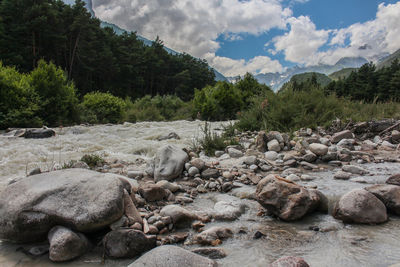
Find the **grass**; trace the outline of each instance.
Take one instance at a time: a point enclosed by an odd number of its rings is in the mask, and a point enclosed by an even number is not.
[[[101,156],[93,154],[85,154],[81,159],[81,161],[86,163],[91,169],[95,168],[96,166],[100,166],[104,164],[105,162],[105,161]]]

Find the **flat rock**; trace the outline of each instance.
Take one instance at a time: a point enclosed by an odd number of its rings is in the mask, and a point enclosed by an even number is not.
[[[170,216],[174,224],[181,225],[185,225],[190,224],[192,221],[200,219],[198,215],[178,205],[167,205],[161,209],[160,214],[162,216]]]
[[[216,169],[209,168],[209,169],[204,170],[201,174],[202,177],[206,179],[213,178],[218,178],[219,176],[219,171]]]
[[[217,220],[226,220],[231,221],[235,220],[241,216],[245,211],[245,205],[239,201],[229,201],[231,202],[223,201],[218,201],[214,206],[213,218]]]
[[[127,267],[176,267],[214,267],[218,266],[215,261],[205,257],[186,250],[177,246],[168,245],[164,245],[151,250],[132,263]]]
[[[120,218],[124,212],[123,198],[125,185],[118,175],[100,173],[84,169],[66,169],[57,171],[30,176],[8,186],[0,192],[0,238],[16,242],[33,242],[45,240],[49,231],[55,225],[66,226],[80,232],[92,232],[106,227]]]
[[[352,174],[347,172],[340,171],[338,172],[333,176],[335,178],[333,179],[344,180],[348,180],[350,179]]]

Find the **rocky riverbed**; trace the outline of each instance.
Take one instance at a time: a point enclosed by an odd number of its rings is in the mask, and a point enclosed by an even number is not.
[[[129,266],[143,266],[143,262],[156,266],[158,258],[173,266],[182,265],[187,259],[200,266],[265,266],[275,261],[315,266],[389,266],[400,262],[398,239],[400,235],[400,177],[394,175],[400,173],[397,122],[374,122],[319,130],[301,129],[292,136],[276,132],[258,132],[236,133],[241,145],[229,147],[224,151],[217,151],[216,156],[210,157],[189,151],[193,137],[201,136],[201,122],[148,123],[87,127],[80,126],[55,130],[56,136],[46,139],[25,139],[17,136],[17,131],[11,132],[0,138],[1,146],[0,236],[4,239],[21,243],[17,245],[4,241],[0,244],[0,266],[53,266],[52,261],[65,266]],[[82,154],[99,153],[107,160],[92,171],[76,168],[53,171],[72,160],[79,160]],[[25,174],[39,168],[43,173],[24,178]],[[76,162],[67,166],[85,168],[84,164]],[[221,128],[221,123],[213,123],[212,128]],[[177,245],[186,250],[178,250],[168,244]],[[42,241],[39,245],[28,243]]]

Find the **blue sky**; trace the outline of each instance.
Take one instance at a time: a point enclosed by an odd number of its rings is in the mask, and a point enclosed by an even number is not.
[[[227,76],[243,75],[247,72],[255,73],[282,72],[288,67],[299,65],[334,64],[343,56],[362,56],[369,60],[375,60],[384,54],[395,52],[400,46],[400,0],[388,0],[384,1],[372,0],[203,0],[199,1],[185,0],[93,0],[93,7],[97,16],[103,20],[114,23],[123,28],[134,31],[150,40],[159,36],[169,48],[181,52],[185,52],[207,60],[209,64]]]

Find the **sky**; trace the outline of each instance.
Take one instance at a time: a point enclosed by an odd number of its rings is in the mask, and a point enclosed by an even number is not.
[[[377,0],[93,0],[93,8],[97,17],[127,30],[135,31],[140,35],[152,40],[159,36],[166,46],[176,51],[188,53],[196,57],[206,59],[210,65],[226,76],[243,75],[247,72],[254,73],[283,72],[289,67],[296,65],[307,66],[321,64],[334,64],[342,57],[355,57],[360,56],[373,61],[382,55],[394,52],[400,48],[400,1],[394,0],[381,1]]]

